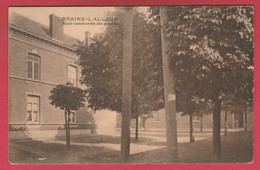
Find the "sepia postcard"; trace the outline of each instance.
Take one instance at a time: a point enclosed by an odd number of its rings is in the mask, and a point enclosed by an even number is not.
[[[120,6],[114,7],[9,7],[8,22],[8,127],[9,160],[10,164],[147,164],[236,163],[254,163],[254,6]]]

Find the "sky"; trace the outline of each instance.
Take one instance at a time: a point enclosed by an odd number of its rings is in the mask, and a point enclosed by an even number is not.
[[[10,7],[9,10],[9,15],[10,15],[14,12],[21,15],[38,22],[49,27],[49,16],[50,14],[54,14],[62,18],[63,17],[84,17],[89,18],[97,17],[101,18],[103,17],[107,17],[107,12],[110,12],[115,11],[115,7]],[[91,35],[92,38],[94,34],[99,33],[105,30],[105,26],[103,25],[64,25],[64,33],[78,39],[82,41],[84,41],[85,33],[85,31],[90,31]],[[141,11],[146,11],[147,8],[143,7],[145,8],[141,8]]]

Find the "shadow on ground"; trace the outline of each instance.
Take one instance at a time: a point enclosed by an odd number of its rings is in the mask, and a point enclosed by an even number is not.
[[[69,147],[63,144],[49,143],[45,143],[40,141],[28,140],[26,141],[12,143],[9,145],[9,161],[13,164],[90,164],[111,161],[116,163],[120,156],[120,152],[104,147],[73,145]]]
[[[105,147],[99,147],[92,145],[87,146],[77,145],[72,145],[68,147],[64,144],[46,143],[38,141],[29,140],[27,141],[10,141],[9,150],[9,161],[16,164],[96,164],[100,163],[109,164],[113,163],[115,164],[120,163],[120,151],[116,151]],[[179,154],[179,161],[175,163],[238,163],[253,162],[253,132],[246,132],[242,131],[240,132],[236,132],[230,133],[226,136],[221,136],[222,146],[222,158],[216,161],[211,159],[212,147],[212,138],[195,142],[193,143],[182,143],[178,144]],[[127,163],[134,164],[141,164],[148,163],[150,164],[167,163],[166,151],[166,147],[130,155],[130,161]],[[95,143],[104,142],[113,142],[119,145],[120,137],[99,136],[95,138],[73,138],[74,141],[81,142]],[[139,142],[143,144],[150,141],[140,138]]]
[[[186,143],[178,144],[179,159],[177,163],[248,163],[253,161],[253,154],[254,150],[253,143],[253,131],[245,132],[241,132],[235,132],[231,133],[226,136],[221,136],[222,152],[222,158],[219,160],[213,160],[211,156],[212,152],[212,138],[192,143]],[[167,158],[166,156],[167,152],[167,148],[162,148],[144,152],[131,155],[131,158],[130,162],[135,163],[147,163],[152,164],[163,163],[167,163]]]
[[[120,144],[121,138],[120,136],[115,136],[97,135],[91,135],[87,136],[83,136],[71,137],[71,141],[73,142],[80,143],[96,143],[94,144],[101,143],[107,143],[116,144]],[[154,140],[148,137],[139,137],[138,140],[135,140],[135,139],[133,136],[130,140],[131,143],[139,144],[152,145],[161,146],[165,146],[166,144],[166,142],[162,142]],[[58,140],[66,141],[65,137],[59,137]]]

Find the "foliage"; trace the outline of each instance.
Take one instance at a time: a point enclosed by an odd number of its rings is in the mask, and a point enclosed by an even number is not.
[[[97,35],[92,40],[91,46],[87,47],[82,43],[78,46],[77,52],[80,57],[79,64],[82,69],[81,83],[85,84],[88,90],[87,97],[89,107],[95,110],[107,109],[118,112],[122,111],[122,83],[123,47],[123,12],[119,7],[115,13],[119,20],[118,26],[107,26],[105,32]],[[147,21],[145,15],[134,9],[133,30],[133,52],[132,85],[132,118],[142,114],[146,114],[153,110],[157,110],[163,107],[163,84],[162,67],[160,43],[160,29]]]
[[[75,111],[79,110],[79,108],[84,106],[86,91],[74,86],[69,82],[65,84],[67,85],[58,85],[51,90],[51,95],[49,98],[51,101],[50,105],[51,104],[55,106],[55,107],[59,107],[61,110],[65,110],[69,111],[73,110]]]
[[[202,99],[206,99],[212,101],[218,98],[226,99],[226,96],[232,96],[233,100],[252,100],[253,96],[253,11],[252,7],[244,6],[225,6],[183,6],[181,7],[168,7],[168,22],[166,32],[167,37],[170,39],[171,43],[171,67],[177,87],[183,87],[185,92],[192,96]],[[159,23],[159,11],[157,7],[152,7],[150,10],[150,19],[155,23]]]
[[[61,110],[65,110],[65,120],[66,138],[66,142],[67,146],[70,146],[70,119],[71,111],[75,111],[79,110],[79,108],[84,106],[86,91],[74,86],[73,85],[71,82],[67,82],[66,85],[58,85],[51,90],[51,96],[49,96],[50,101],[51,99],[51,104],[55,106],[55,107],[59,107]]]
[[[178,6],[174,7],[168,7],[167,12],[167,25],[164,31],[170,42],[171,50],[167,52],[171,55],[170,65],[176,84],[180,82],[184,89],[183,92],[187,92],[189,96],[193,98],[204,99],[210,103],[214,104],[213,119],[213,136],[214,156],[219,158],[221,149],[220,144],[220,121],[221,101],[232,98],[232,101],[252,101],[253,97],[253,35],[254,31],[253,26],[253,8],[248,6]],[[159,19],[159,8],[153,6],[150,10],[150,17],[151,21],[158,25]],[[189,97],[185,99],[187,104],[192,101]]]

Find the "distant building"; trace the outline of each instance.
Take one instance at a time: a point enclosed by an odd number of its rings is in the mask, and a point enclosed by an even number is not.
[[[166,128],[165,117],[165,113],[164,109],[160,109],[162,110],[151,112],[150,116],[146,117],[139,117],[139,127],[142,128],[148,129],[159,128]],[[245,126],[245,116],[244,112],[230,113],[229,111],[227,114],[227,128],[231,129],[244,128]],[[213,115],[214,114],[210,113],[209,114],[205,114],[201,117],[202,116],[193,116],[193,125],[194,129],[200,130],[202,127],[202,131],[204,129],[212,129],[213,127]],[[178,112],[176,117],[177,121],[177,126],[178,130],[189,130],[190,125],[189,121],[189,116],[187,115],[183,116],[181,112]],[[248,108],[247,113],[247,128],[253,130],[254,124],[254,119],[253,108]],[[221,112],[221,128],[225,128],[225,112],[223,109]],[[117,114],[117,128],[121,128],[121,114]],[[131,127],[134,128],[136,123],[134,119],[131,122]]]
[[[81,87],[79,81],[80,71],[76,63],[78,58],[75,52],[75,48],[73,45],[77,44],[77,40],[74,38],[63,33],[63,23],[61,19],[53,14],[49,16],[49,27],[46,26],[15,13],[13,13],[9,19],[9,124],[10,138],[23,138],[36,136],[41,137],[62,135],[62,130],[64,127],[64,111],[51,105],[49,100],[50,92],[57,84],[64,84],[69,81],[73,83],[73,85]],[[86,108],[82,108],[76,113],[71,116],[72,129],[88,128],[91,121],[91,115]],[[86,40],[90,34],[86,31]],[[72,133],[80,133],[76,131]]]

